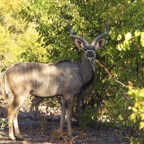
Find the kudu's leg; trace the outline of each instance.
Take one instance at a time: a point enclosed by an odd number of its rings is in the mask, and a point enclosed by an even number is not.
[[[18,123],[18,116],[19,110],[18,110],[15,115],[14,118],[14,130],[16,138],[16,139],[21,140],[23,139],[20,133]]]
[[[73,104],[73,96],[70,96],[72,97],[68,97],[70,98],[66,100],[66,110],[67,120],[68,134],[69,137],[72,138],[72,134],[71,121],[72,114]]]
[[[37,119],[38,117],[37,112],[38,114],[39,109],[38,108],[40,104],[43,100],[42,98],[38,97],[34,97],[31,101],[30,114],[31,115],[33,110],[34,110],[35,107],[34,116],[34,118]]]
[[[18,126],[18,122],[17,118],[20,107],[24,101],[24,99],[20,98],[22,99],[18,98],[14,98],[13,102],[12,103],[8,109],[8,114],[9,118],[8,122],[9,128],[9,138],[13,140],[15,140],[17,138],[20,139],[22,138],[20,134],[19,128]],[[14,137],[16,136],[16,138]]]
[[[25,99],[23,98],[22,97],[18,107],[17,106],[17,110],[14,117],[14,127],[15,135],[17,139],[22,140],[23,139],[20,133],[19,127],[18,124],[18,115],[20,108],[23,103]]]
[[[9,133],[9,137],[11,140],[15,140],[14,132],[13,125],[14,114],[15,116],[14,111],[16,110],[14,105],[15,105],[14,99],[13,101],[9,107],[8,110],[8,121]]]
[[[60,127],[60,132],[63,133],[63,126],[66,112],[65,105],[65,101],[63,97],[61,97],[61,104],[62,102],[61,109],[61,114]]]

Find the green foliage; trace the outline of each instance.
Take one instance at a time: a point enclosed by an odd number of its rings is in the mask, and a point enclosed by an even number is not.
[[[18,13],[19,9],[18,8],[22,6],[22,1],[16,2],[0,1],[0,16],[1,20],[0,23],[0,32],[1,30],[0,37],[0,55],[5,57],[6,61],[5,59],[4,63],[10,62],[8,63],[12,63],[13,60],[14,62],[15,56],[16,55],[20,54],[19,53],[19,51],[17,41],[17,35],[22,32],[23,28],[24,28],[22,24],[21,25],[22,19],[19,19],[18,21]],[[15,9],[16,7],[17,7],[17,9]]]
[[[41,4],[41,0],[37,0],[39,1],[32,1],[30,6],[28,3],[27,7],[29,8],[23,10],[22,12],[27,20],[28,21],[33,21],[38,24],[36,28],[39,34],[39,41],[42,39],[44,43],[43,44],[46,50],[46,57],[51,61],[55,61],[65,59],[78,59],[77,55],[76,50],[73,50],[72,46],[72,42],[70,41],[69,32],[69,27],[66,22],[65,19],[67,20],[67,17],[73,17],[71,16],[75,14],[78,15],[74,12],[70,13],[70,12],[74,7],[74,5],[70,3],[69,4],[66,0],[64,1],[56,2],[58,1],[43,1],[43,4]]]
[[[20,14],[21,10],[25,5],[22,0],[18,2],[16,1],[0,1],[0,27],[0,56],[2,60],[1,68],[7,67],[12,64],[19,61],[31,61],[36,59],[32,58],[28,58],[34,55],[34,57],[37,57],[37,60],[46,62],[47,61],[47,57],[43,57],[43,53],[46,53],[44,48],[42,46],[42,40],[38,42],[38,40],[37,42],[39,36],[38,33],[35,28],[36,28],[36,24],[31,22],[28,22],[26,23]],[[25,51],[30,51],[30,53],[28,57],[28,53]]]
[[[97,112],[95,108],[90,108],[85,110],[80,118],[79,123],[82,127],[91,126],[91,127],[95,125],[97,120],[98,116]]]
[[[141,95],[143,94],[144,80],[144,26],[143,28],[144,1],[138,0],[112,0],[114,1],[98,0],[82,1],[68,0],[59,1],[49,0],[11,1],[4,1],[0,0],[0,58],[4,68],[9,66],[9,65],[19,61],[34,61],[46,63],[64,59],[68,59],[76,61],[76,62],[80,60],[81,54],[74,46],[73,42],[69,37],[69,27],[67,23],[68,21],[72,26],[77,35],[82,35],[90,42],[98,35],[105,32],[105,24],[109,22],[110,36],[106,39],[106,43],[102,50],[97,51],[96,69],[95,76],[94,94],[88,96],[92,98],[86,99],[84,96],[84,101],[87,105],[84,110],[81,121],[82,125],[92,124],[96,122],[99,117],[98,111],[101,107],[105,107],[107,110],[106,116],[108,116],[110,121],[121,128],[122,127],[130,127],[134,122],[136,131],[138,127],[143,130],[143,99]],[[92,108],[96,104],[96,109]],[[130,85],[134,88],[129,89]],[[136,140],[140,140],[138,136]],[[134,137],[130,139],[133,141]]]
[[[133,111],[132,112],[130,116],[130,118],[134,123],[138,125],[140,130],[143,129],[144,129],[144,89],[136,89],[130,88],[128,93],[132,98],[134,102],[133,105],[129,106],[129,109]]]

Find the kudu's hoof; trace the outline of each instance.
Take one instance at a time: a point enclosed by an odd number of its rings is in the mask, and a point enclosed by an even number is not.
[[[19,140],[17,141],[23,141],[24,140],[22,136],[18,136],[14,137],[15,136],[9,136],[9,139],[13,141]]]
[[[72,134],[68,134],[68,136],[71,140],[72,138]]]
[[[25,140],[24,139],[22,136],[16,136],[16,140],[21,141]]]
[[[17,139],[13,136],[9,136],[9,138],[10,140],[15,141]]]

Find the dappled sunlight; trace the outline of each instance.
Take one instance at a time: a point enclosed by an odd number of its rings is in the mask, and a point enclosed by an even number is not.
[[[67,135],[65,126],[63,135],[53,129],[59,129],[59,122],[50,123],[46,124],[46,113],[51,115],[44,110],[45,107],[41,107],[44,113],[39,124],[30,126],[22,125],[22,135],[26,138],[25,143],[33,141],[53,143],[60,141],[63,143],[96,143],[100,144],[107,143],[115,143],[115,142],[132,144],[137,143],[139,144],[144,143],[144,108],[144,91],[144,33],[143,24],[144,0],[120,0],[114,1],[96,0],[86,0],[82,2],[78,1],[66,0],[61,1],[55,0],[33,0],[29,1],[25,0],[14,1],[4,0],[0,0],[0,68],[2,75],[6,70],[10,72],[8,83],[14,94],[29,96],[29,94],[42,97],[57,96],[63,95],[65,90],[66,95],[69,94],[68,98],[75,94],[74,103],[74,113],[75,117],[72,126],[74,135],[70,141]],[[0,80],[0,104],[5,107],[3,92],[3,86]],[[20,113],[20,117],[28,116],[26,119],[26,124],[30,123],[28,113],[25,111]],[[2,114],[0,118],[2,125],[9,118]],[[20,104],[24,101],[24,97],[22,97],[12,105]],[[55,99],[52,106],[56,108],[60,106]],[[106,33],[105,40],[98,38],[102,33]],[[9,91],[10,96],[9,105],[14,97]],[[6,136],[5,131],[1,131],[0,135]],[[68,104],[62,104],[67,107],[72,103],[69,100]],[[106,24],[109,28],[109,37],[108,34],[108,28],[105,29]],[[84,56],[81,62],[81,57],[84,53]],[[32,118],[36,114],[32,112]],[[17,127],[16,120],[15,121],[15,127]],[[7,143],[12,142],[7,139]],[[22,65],[18,62],[24,62]],[[20,119],[20,127],[22,120]],[[90,42],[93,42],[89,47]],[[36,128],[41,127],[41,130]],[[38,130],[34,131],[35,128]]]

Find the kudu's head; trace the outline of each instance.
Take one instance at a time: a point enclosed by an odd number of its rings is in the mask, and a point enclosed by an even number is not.
[[[87,60],[89,60],[90,63],[93,69],[94,72],[95,70],[95,66],[96,50],[100,49],[104,46],[105,40],[104,38],[109,35],[108,29],[108,25],[106,25],[106,33],[104,33],[95,37],[91,44],[88,43],[83,37],[75,35],[73,33],[72,26],[70,32],[70,37],[74,39],[76,47],[84,51],[84,55]]]

